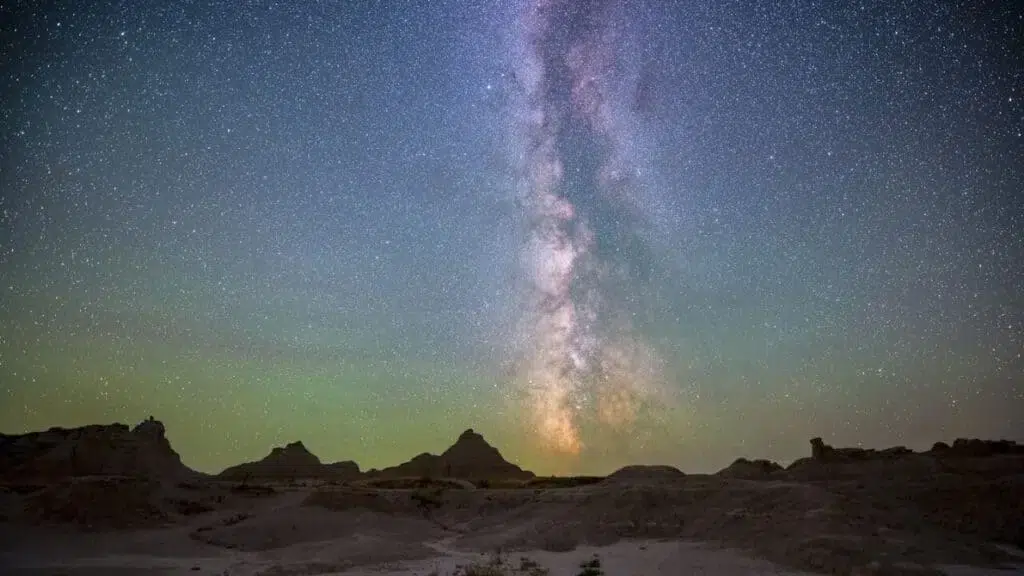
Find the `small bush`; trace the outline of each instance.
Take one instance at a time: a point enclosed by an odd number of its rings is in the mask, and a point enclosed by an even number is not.
[[[461,572],[456,572],[457,576],[509,576],[502,568],[500,565],[491,563],[489,564],[473,564],[463,567]]]
[[[245,513],[239,513],[234,515],[223,520],[221,524],[226,527],[235,525],[240,523],[248,519],[249,515]]]
[[[604,575],[599,558],[595,556],[591,559],[580,564],[580,571],[577,576],[600,576]]]
[[[251,485],[243,483],[231,487],[231,491],[235,493],[250,496],[266,496],[276,494],[277,490],[273,486],[267,485]]]
[[[520,558],[519,572],[528,576],[548,576],[549,570],[526,556]]]
[[[443,489],[435,487],[423,488],[417,489],[412,492],[411,497],[422,508],[426,510],[439,508],[443,503]]]
[[[520,561],[518,566],[505,562],[499,549],[488,562],[457,567],[452,576],[548,576],[550,571],[527,557],[520,557]]]

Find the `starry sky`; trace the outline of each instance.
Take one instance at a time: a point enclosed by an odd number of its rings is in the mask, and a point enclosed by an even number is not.
[[[808,454],[812,435],[838,445],[925,447],[960,436],[1024,439],[1024,16],[1016,2],[801,2],[565,0],[90,2],[14,0],[0,6],[0,432],[157,418],[187,465],[211,473],[298,439],[325,461],[354,459],[364,468],[387,466],[445,447],[471,426],[519,464],[541,473],[603,473],[628,463],[668,463],[689,471],[712,471],[741,456],[789,460]]]

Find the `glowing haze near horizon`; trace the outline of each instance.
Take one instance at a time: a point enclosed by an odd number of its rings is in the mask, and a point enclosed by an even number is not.
[[[395,464],[423,451],[441,452],[464,428],[474,427],[511,459],[540,473],[605,472],[627,463],[667,463],[692,471],[711,471],[740,456],[790,460],[808,453],[807,438],[820,435],[833,444],[924,446],[959,436],[1023,438],[1024,256],[1024,21],[1013,3],[801,3],[580,1],[452,2],[229,2],[150,4],[16,2],[0,5],[2,111],[0,121],[0,421],[3,433],[158,417],[186,463],[207,472],[263,456],[275,446],[299,439],[324,460],[356,459],[364,468]]]

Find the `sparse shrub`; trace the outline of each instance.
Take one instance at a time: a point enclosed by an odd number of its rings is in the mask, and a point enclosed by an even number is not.
[[[225,519],[221,525],[226,527],[235,525],[240,523],[244,521],[249,518],[249,515],[245,513],[239,513]]]
[[[542,566],[535,561],[527,557],[524,556],[520,558],[519,572],[528,576],[548,576],[549,570]]]
[[[500,565],[490,563],[488,564],[473,564],[463,567],[461,572],[457,572],[455,576],[509,576],[502,568]]]
[[[186,499],[173,499],[170,502],[177,512],[185,516],[191,516],[213,511],[214,507],[202,501]]]
[[[45,485],[27,484],[12,484],[3,488],[3,491],[9,491],[18,495],[27,495],[43,491],[46,487]]]
[[[443,504],[443,489],[438,487],[431,487],[427,488],[421,488],[414,490],[411,494],[411,498],[425,511],[438,508]]]
[[[232,492],[245,495],[258,496],[264,496],[276,494],[277,490],[273,486],[267,485],[254,485],[243,483],[231,487]]]
[[[500,566],[504,564],[504,560],[501,551],[499,547],[495,552],[491,559],[491,564],[495,566]]]
[[[603,576],[603,572],[599,558],[595,556],[589,560],[585,561],[580,564],[580,571],[577,576]]]
[[[468,565],[458,565],[451,576],[549,576],[549,570],[529,558],[524,556],[520,557],[518,565],[506,561],[499,548],[486,563],[479,563]]]
[[[536,477],[531,479],[525,483],[524,487],[535,488],[569,488],[594,484],[598,483],[605,479],[604,477],[594,476],[574,476],[570,477]]]

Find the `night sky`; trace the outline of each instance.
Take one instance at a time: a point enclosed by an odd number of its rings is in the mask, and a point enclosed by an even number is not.
[[[689,471],[712,471],[741,456],[791,460],[809,453],[808,438],[822,435],[829,444],[924,448],[959,436],[1024,439],[1024,12],[1018,2],[800,2],[571,0],[394,2],[30,2],[0,3],[0,432],[159,418],[186,464],[208,472],[265,455],[274,446],[300,439],[324,461],[354,459],[364,468],[397,464],[422,451],[440,452],[470,426],[523,466],[542,473],[603,473],[627,463],[667,463]]]

